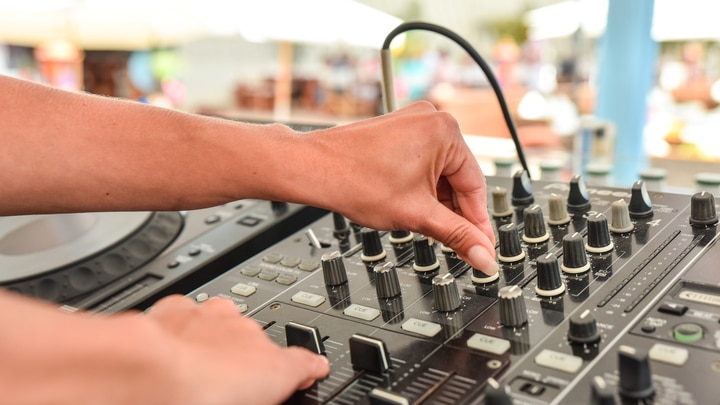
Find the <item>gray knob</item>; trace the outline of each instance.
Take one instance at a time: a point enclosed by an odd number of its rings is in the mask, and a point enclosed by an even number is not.
[[[331,286],[335,286],[347,283],[348,279],[342,256],[339,250],[324,254],[321,258],[321,262],[325,284]]]
[[[379,298],[392,298],[400,295],[401,291],[400,284],[394,264],[391,262],[384,262],[386,263],[379,264],[374,267],[376,286],[376,290]]]
[[[553,225],[563,225],[569,223],[571,219],[568,213],[566,205],[567,205],[566,199],[558,194],[552,193],[549,197],[548,201],[549,207],[549,215],[548,224]]]
[[[497,218],[501,218],[511,216],[513,212],[509,205],[508,200],[508,192],[505,188],[499,187],[495,187],[492,192],[492,197],[493,205],[492,216]]]
[[[515,285],[510,286],[501,287],[498,293],[499,301],[500,321],[503,326],[512,327],[520,327],[528,321],[526,309],[521,287]]]
[[[541,243],[546,241],[549,239],[549,235],[546,229],[542,210],[539,204],[534,204],[523,210],[524,224],[523,240],[528,243]]]
[[[449,273],[444,273],[446,274],[435,276],[432,280],[433,291],[435,303],[435,308],[440,311],[445,312],[453,311],[459,308],[461,304],[459,292],[454,276]]]
[[[691,226],[696,227],[704,227],[716,224],[718,221],[718,216],[716,211],[714,195],[711,193],[703,191],[693,195],[691,198],[690,211],[690,217],[689,221]]]
[[[630,232],[634,229],[634,225],[631,221],[628,205],[623,199],[611,203],[611,223],[609,226],[609,231],[617,233],[626,233]]]

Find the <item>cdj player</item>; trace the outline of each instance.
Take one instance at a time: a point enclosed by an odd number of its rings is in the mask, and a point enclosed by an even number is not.
[[[423,236],[402,231],[388,232],[361,227],[329,212],[187,295],[200,302],[215,296],[233,299],[241,313],[258,321],[277,344],[302,346],[328,357],[332,368],[328,377],[288,399],[293,404],[719,404],[720,371],[720,250],[716,247],[718,219],[714,196],[703,192],[692,196],[647,191],[643,182],[636,182],[631,189],[586,186],[579,175],[567,183],[531,182],[522,170],[510,178],[488,178],[488,199],[496,233],[499,274],[489,276],[463,262],[451,250]]]

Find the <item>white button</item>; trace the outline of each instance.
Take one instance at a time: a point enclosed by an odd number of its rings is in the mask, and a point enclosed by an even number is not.
[[[237,305],[238,310],[240,313],[244,313],[248,311],[248,305],[244,303],[242,303]]]
[[[325,301],[325,297],[315,294],[307,292],[303,292],[301,291],[292,296],[291,299],[294,302],[300,303],[308,306],[317,307]]]
[[[442,329],[441,325],[435,323],[423,321],[415,318],[410,318],[402,324],[401,328],[407,331],[417,333],[428,337],[432,337],[439,333]]]
[[[509,350],[511,346],[510,341],[477,333],[467,340],[468,347],[479,350],[500,355]]]
[[[689,350],[682,348],[663,344],[657,343],[649,350],[648,355],[651,360],[662,362],[678,366],[684,365],[689,356]]]
[[[208,294],[203,292],[204,293],[201,293],[197,294],[195,298],[197,302],[203,302],[209,299],[209,295]]]
[[[367,321],[371,321],[376,318],[380,315],[380,311],[376,309],[355,304],[352,304],[343,311],[344,314],[349,316]]]
[[[241,283],[238,283],[231,288],[231,292],[234,294],[246,297],[251,295],[256,292],[256,287],[249,285]]]
[[[535,358],[536,364],[553,369],[570,373],[576,373],[582,366],[582,360],[580,357],[544,349]]]

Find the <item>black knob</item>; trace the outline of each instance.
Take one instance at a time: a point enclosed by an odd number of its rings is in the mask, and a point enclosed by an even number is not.
[[[528,173],[525,171],[520,170],[515,173],[513,177],[512,202],[513,206],[526,206],[532,204],[534,201],[532,187]]]
[[[447,312],[453,311],[459,308],[461,303],[459,292],[454,276],[449,273],[444,273],[446,274],[436,276],[432,279],[432,283],[435,305],[435,307],[438,311]]]
[[[571,180],[569,185],[570,187],[567,199],[567,207],[570,212],[583,212],[589,210],[591,206],[589,194],[585,183],[581,175],[575,175]]]
[[[348,279],[345,267],[341,253],[338,251],[335,251],[325,254],[321,258],[321,262],[325,284],[331,286],[335,286],[347,283]]]
[[[275,201],[271,201],[271,208],[272,212],[276,215],[281,215],[288,211],[289,205],[287,202]]]
[[[619,353],[618,367],[619,371],[619,391],[622,396],[634,399],[643,399],[651,397],[654,392],[652,377],[648,356],[646,352],[642,350],[627,346],[619,346]]]
[[[500,321],[503,326],[512,327],[520,327],[528,321],[526,309],[521,287],[515,285],[501,287],[498,293],[500,317]]]
[[[401,294],[400,284],[394,264],[390,262],[384,262],[386,263],[379,264],[374,267],[376,286],[376,290],[379,298],[392,298]]]
[[[412,232],[404,230],[396,230],[390,232],[389,240],[391,243],[396,244],[407,243],[413,240],[414,235]]]
[[[414,258],[413,269],[418,272],[425,273],[435,271],[439,269],[440,263],[436,255],[433,245],[429,239],[422,235],[416,235],[413,240],[413,246]]]
[[[692,226],[699,227],[704,227],[716,224],[718,221],[718,216],[716,210],[715,202],[713,194],[703,191],[693,195],[691,198],[690,213],[690,219],[689,221]]]
[[[473,268],[472,270],[471,281],[476,284],[488,284],[493,282],[499,279],[499,271],[489,276],[479,269]]]
[[[544,255],[536,259],[537,267],[537,283],[535,288],[537,295],[548,297],[556,296],[562,294],[565,290],[565,286],[562,280],[557,256],[553,252],[549,252]]]
[[[584,240],[581,234],[577,232],[574,233],[563,237],[563,262],[561,268],[564,272],[573,274],[587,272],[590,268],[586,252]]]
[[[607,384],[603,378],[599,376],[594,376],[591,381],[591,394],[590,405],[615,405],[616,403],[614,393]]]
[[[644,182],[642,181],[636,181],[633,185],[631,191],[631,197],[629,205],[629,215],[633,218],[641,218],[648,217],[653,215],[653,210],[652,203]]]
[[[511,216],[513,212],[509,205],[508,200],[508,194],[506,189],[501,187],[495,187],[492,192],[492,197],[493,205],[492,216],[497,218],[501,218]]]
[[[541,243],[546,241],[549,239],[549,235],[546,229],[542,210],[539,204],[534,204],[523,210],[524,226],[523,240],[528,243]]]
[[[548,201],[549,209],[549,215],[548,224],[553,225],[563,225],[569,223],[571,219],[567,211],[566,202],[565,198],[557,194],[553,193],[549,197]]]
[[[623,199],[611,203],[611,223],[609,226],[609,230],[616,233],[629,233],[634,229],[634,225],[631,221],[628,205]]]
[[[587,220],[587,243],[586,248],[588,252],[595,253],[603,253],[612,250],[614,246],[612,241],[611,241],[607,219],[605,215],[601,213],[596,213],[589,216]]]
[[[513,402],[509,388],[506,384],[501,384],[493,378],[488,378],[486,387],[484,391],[485,397],[484,405],[512,405]]]
[[[341,241],[348,241],[351,231],[350,227],[347,222],[344,216],[334,211],[332,215],[333,221],[333,234],[335,238]]]
[[[382,244],[379,232],[375,230],[365,227],[361,229],[362,251],[361,257],[364,262],[374,262],[382,260],[387,256],[387,254]]]
[[[585,344],[598,342],[600,338],[597,327],[597,322],[589,310],[585,310],[583,313],[571,316],[569,322],[568,338],[571,343]]]
[[[349,346],[351,358],[351,362],[354,368],[364,370],[378,374],[382,374],[388,371],[391,366],[391,359],[385,343],[383,340],[360,334],[354,334],[349,340]]]
[[[290,321],[285,327],[287,346],[296,346],[303,347],[317,354],[321,354],[325,352],[325,349],[323,344],[322,337],[317,327],[309,326]]]
[[[512,223],[501,226],[498,230],[499,251],[498,256],[498,260],[505,263],[512,263],[520,261],[524,259],[525,253],[522,248],[519,232],[516,225],[513,223]]]

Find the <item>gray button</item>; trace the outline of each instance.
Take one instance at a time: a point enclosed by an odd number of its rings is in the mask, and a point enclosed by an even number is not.
[[[380,315],[380,311],[376,309],[356,304],[351,304],[342,312],[346,315],[363,320],[367,321],[371,321],[376,318]]]
[[[435,323],[429,322],[414,318],[410,318],[402,324],[401,328],[407,331],[417,333],[428,337],[432,337],[439,333],[442,329],[441,325]]]
[[[258,276],[259,278],[264,280],[271,281],[278,277],[279,273],[277,270],[271,269],[263,269]]]
[[[508,351],[511,346],[510,341],[503,339],[477,333],[467,340],[468,347],[479,350],[500,355]]]
[[[325,297],[320,295],[315,294],[301,291],[292,296],[291,299],[294,302],[314,307],[321,305],[325,301]]]
[[[292,284],[297,281],[297,276],[293,274],[287,273],[283,273],[279,275],[275,281],[280,284],[284,285],[288,285]]]
[[[256,291],[256,287],[249,285],[241,283],[238,283],[231,288],[231,292],[234,294],[239,295],[245,297],[249,296],[255,293]]]

